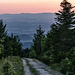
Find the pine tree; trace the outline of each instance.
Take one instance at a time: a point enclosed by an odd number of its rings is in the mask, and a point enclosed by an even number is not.
[[[4,45],[2,43],[4,42],[4,38],[1,39],[0,37],[0,58],[1,60],[4,49]]]
[[[52,24],[50,32],[48,32],[47,37],[47,41],[46,39],[47,42],[45,43],[49,44],[45,46],[49,48],[48,49],[50,52],[49,51],[50,55],[49,53],[50,57],[51,58],[52,58],[54,62],[62,62],[60,61],[66,57],[66,56],[65,52],[69,51],[73,46],[74,43],[71,43],[74,41],[72,40],[74,36],[73,33],[75,26],[74,28],[75,22],[75,14],[73,10],[72,12],[72,8],[75,8],[73,7],[72,7],[71,2],[70,4],[67,0],[63,0],[60,5],[62,8],[62,9],[57,12],[59,13],[55,13],[56,15],[55,22],[56,20],[55,24]]]
[[[21,55],[22,45],[20,42],[20,38],[19,40],[18,36],[14,36],[12,33],[11,36],[7,36],[5,39],[4,48],[5,48],[3,56],[5,57],[13,55],[11,56],[20,56]]]
[[[0,20],[0,57],[1,59],[3,54],[4,48],[4,44],[3,44],[6,36],[7,34],[5,28],[6,28],[6,24],[4,25],[2,20]]]
[[[6,32],[5,27],[6,29],[6,24],[4,25],[2,20],[0,20],[0,38],[5,37],[7,33]]]
[[[0,22],[0,58],[1,58],[3,57],[1,56],[6,57],[11,55],[16,56],[14,55],[19,56],[21,55],[22,45],[20,42],[20,38],[19,40],[18,36],[13,36],[13,35],[12,33],[10,37],[9,35],[8,37],[7,32],[5,29],[6,28],[6,24],[4,25],[1,19]]]
[[[56,13],[57,18],[55,18],[56,22],[56,25],[58,29],[59,35],[59,37],[60,41],[59,39],[60,43],[58,44],[62,45],[60,47],[61,50],[65,50],[66,51],[71,49],[72,45],[72,39],[71,41],[72,37],[72,32],[73,34],[72,30],[75,28],[74,24],[75,26],[75,14],[73,10],[72,12],[72,8],[73,8],[71,4],[71,2],[70,4],[67,0],[63,0],[60,5],[62,8],[59,12],[60,13]]]
[[[33,48],[37,55],[40,55],[42,51],[42,46],[41,48],[42,40],[43,36],[44,38],[44,30],[43,32],[42,28],[40,24],[37,30],[36,28],[36,33],[34,35],[33,44],[32,48]]]

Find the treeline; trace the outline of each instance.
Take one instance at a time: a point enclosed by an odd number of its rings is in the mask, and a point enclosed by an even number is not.
[[[73,10],[71,9],[74,8],[67,0],[63,0],[60,5],[63,8],[57,12],[59,13],[55,13],[56,17],[55,19],[55,23],[51,25],[51,29],[50,30],[45,37],[44,33],[44,29],[43,31],[40,25],[38,29],[37,29],[35,34],[34,35],[33,44],[30,49],[29,56],[29,57],[36,58],[44,62],[49,65],[55,65],[56,68],[58,66],[60,68],[60,72],[61,72],[66,75],[75,75],[75,14]]]
[[[4,58],[10,56],[21,56],[22,44],[20,42],[20,38],[19,40],[18,36],[14,36],[12,33],[11,36],[8,36],[6,29],[6,24],[4,25],[2,20],[0,20],[0,58],[1,60],[3,56]]]

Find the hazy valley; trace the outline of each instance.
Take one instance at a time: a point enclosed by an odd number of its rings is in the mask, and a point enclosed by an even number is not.
[[[15,35],[19,35],[21,41],[23,45],[23,48],[31,47],[29,46],[32,44],[32,40],[34,36],[34,32],[35,33],[37,28],[38,28],[39,25],[41,25],[43,30],[45,30],[45,34],[50,30],[50,26],[54,21],[55,15],[52,13],[42,13],[36,14],[26,13],[23,13],[19,14],[2,14],[0,15],[0,19],[2,19],[5,25],[6,24],[7,24],[6,29],[9,35],[12,33]]]

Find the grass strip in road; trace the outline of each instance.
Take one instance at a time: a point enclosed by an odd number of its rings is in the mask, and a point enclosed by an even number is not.
[[[29,65],[30,70],[33,75],[39,75],[38,71],[34,68],[33,67],[33,66],[29,64],[29,60],[25,59],[27,64],[28,67]]]

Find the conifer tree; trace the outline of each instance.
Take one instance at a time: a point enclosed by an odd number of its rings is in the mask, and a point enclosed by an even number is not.
[[[2,20],[0,20],[0,58],[2,58],[2,56],[4,49],[4,44],[3,44],[6,36],[7,34],[5,28],[6,28],[6,24],[4,25]]]
[[[0,38],[0,58],[1,60],[4,49],[4,45],[2,43],[4,42],[4,38]]]
[[[6,24],[4,25],[2,20],[0,20],[0,38],[5,37],[7,33],[6,32],[5,27],[6,29]]]
[[[14,55],[19,56],[21,55],[22,45],[19,38],[17,37],[19,36],[13,36],[13,34],[10,35],[12,36],[8,36],[7,33],[6,29],[5,31],[6,25],[7,24],[4,25],[2,20],[0,20],[0,58],[1,58],[3,57],[1,56],[6,57],[11,55],[16,56]]]
[[[20,38],[19,40],[18,36],[14,36],[12,33],[11,36],[8,36],[6,37],[4,45],[5,45],[4,48],[5,48],[4,53],[4,57],[11,56],[11,55],[14,56],[20,56],[21,55],[22,45],[20,42]]]
[[[68,0],[63,0],[60,5],[62,8],[59,12],[60,13],[56,13],[57,18],[55,18],[56,22],[56,25],[58,29],[59,35],[59,40],[60,38],[59,42],[60,40],[60,46],[61,44],[60,49],[65,50],[65,51],[70,49],[72,45],[71,40],[72,42],[71,38],[72,40],[72,32],[73,34],[72,30],[73,30],[75,26],[74,27],[75,23],[75,14],[73,10],[72,12],[72,8],[75,8],[71,5],[72,4],[67,1]]]
[[[65,52],[70,51],[70,50],[73,46],[74,43],[72,43],[73,41],[72,40],[74,36],[73,31],[74,31],[75,21],[75,14],[73,10],[71,9],[74,8],[71,4],[71,2],[70,4],[67,0],[63,0],[60,5],[62,8],[62,9],[57,12],[59,13],[55,13],[56,15],[55,22],[56,20],[55,24],[52,24],[50,32],[48,32],[46,41],[50,41],[45,43],[47,43],[46,47],[48,47],[48,49],[50,52],[49,56],[50,54],[50,58],[52,58],[51,62],[53,60],[55,62],[62,62],[60,61],[66,57],[66,56]]]
[[[33,45],[32,47],[38,56],[39,55],[41,54],[42,46],[41,48],[42,40],[43,36],[44,38],[44,30],[43,32],[42,28],[40,24],[37,30],[36,28],[36,33],[34,34]]]

